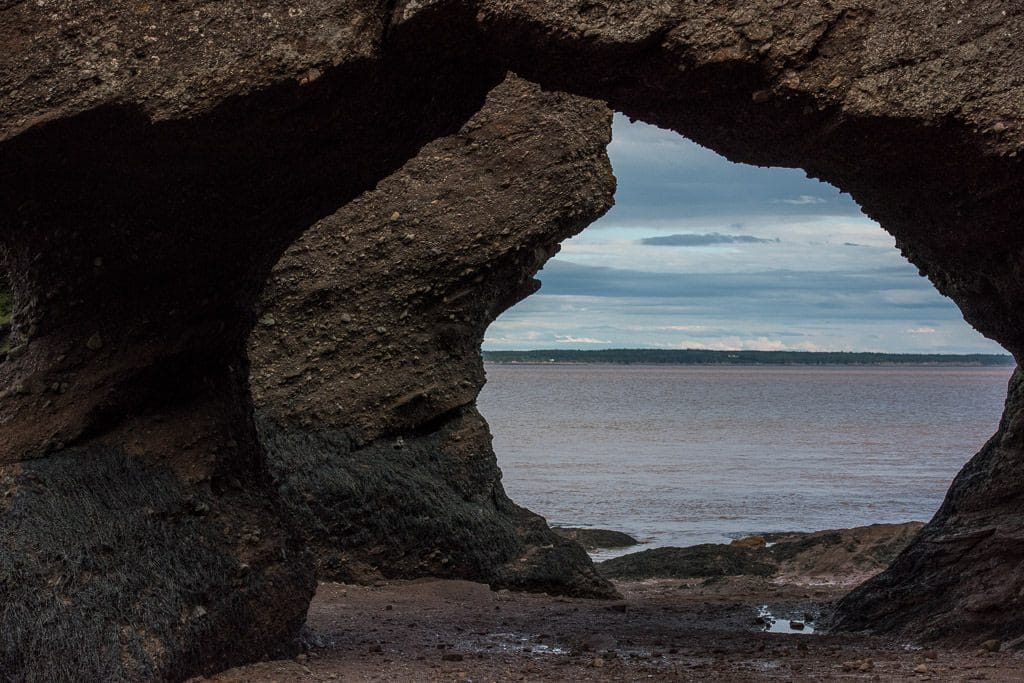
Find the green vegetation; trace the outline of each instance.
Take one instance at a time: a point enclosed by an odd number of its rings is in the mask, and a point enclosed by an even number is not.
[[[636,349],[575,350],[553,350],[505,351],[483,351],[484,360],[496,363],[583,363],[650,364],[723,365],[924,365],[1013,366],[1013,356],[998,354],[899,354],[860,352],[738,351]]]
[[[2,359],[6,354],[9,349],[9,340],[11,320],[13,308],[13,298],[8,284],[4,278],[0,275],[0,359]]]

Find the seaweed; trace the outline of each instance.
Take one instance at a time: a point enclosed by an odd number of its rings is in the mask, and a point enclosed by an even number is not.
[[[24,682],[174,680],[258,658],[272,650],[287,651],[288,644],[274,644],[273,635],[253,628],[260,621],[254,611],[264,580],[262,572],[246,570],[232,552],[234,545],[224,532],[225,523],[209,511],[214,506],[246,508],[244,501],[217,502],[211,493],[201,499],[185,488],[170,469],[149,465],[111,450],[92,448],[70,450],[49,458],[13,466],[0,479],[6,490],[0,504],[0,680]]]

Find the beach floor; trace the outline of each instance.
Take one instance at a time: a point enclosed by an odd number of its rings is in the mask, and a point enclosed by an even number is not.
[[[446,580],[396,581],[367,586],[321,583],[308,615],[307,652],[292,660],[269,661],[224,672],[210,679],[219,683],[282,681],[582,681],[655,680],[790,681],[857,680],[1020,681],[1024,676],[1024,655],[980,649],[923,649],[876,637],[808,633],[847,588],[844,582],[801,581],[798,577],[774,578],[734,577],[710,580],[656,580],[615,582],[624,599],[611,601],[564,598],[538,594],[494,592],[483,584]],[[792,619],[806,623],[802,633],[771,633],[757,620],[765,605],[783,627]]]

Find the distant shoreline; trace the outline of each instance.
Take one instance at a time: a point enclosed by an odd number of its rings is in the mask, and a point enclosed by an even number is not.
[[[551,349],[520,351],[483,351],[484,362],[500,364],[595,364],[676,365],[759,365],[920,366],[1010,367],[1016,363],[1010,354],[900,354],[861,352],[742,351],[634,349],[580,350]]]

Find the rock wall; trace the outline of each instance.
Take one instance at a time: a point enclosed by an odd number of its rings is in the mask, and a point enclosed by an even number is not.
[[[301,233],[395,171],[429,141],[457,132],[509,68],[548,88],[601,99],[635,117],[671,128],[738,161],[799,167],[850,192],[973,325],[1021,358],[1024,179],[1024,8],[995,0],[896,2],[889,0],[797,0],[765,2],[486,0],[320,0],[286,6],[271,2],[0,1],[0,255],[16,296],[10,354],[0,368],[0,595],[0,672],[14,679],[176,679],[285,649],[301,621],[312,586],[311,565],[266,469],[248,389],[245,345],[262,285],[276,260]],[[891,568],[842,605],[840,626],[937,636],[942,619],[1011,638],[1023,634],[1015,614],[1024,582],[1020,567],[1021,441],[1014,393],[999,434],[958,478],[943,509]],[[397,400],[347,420],[339,450],[385,445],[398,432],[447,439],[478,418],[447,384],[436,390],[411,383],[416,393],[403,400],[381,383],[380,399]],[[502,301],[488,289],[526,279],[530,248],[491,264],[494,276],[456,288],[465,301]],[[370,325],[367,343],[349,352],[352,368],[400,367],[387,357],[391,337]],[[463,412],[444,425],[417,422],[448,401]],[[445,334],[455,348],[476,328],[456,319]],[[271,414],[263,435],[292,438]],[[468,373],[465,397],[479,380],[468,365],[453,365]],[[396,206],[402,239],[409,211]],[[474,232],[452,242],[473,245]],[[553,245],[553,236],[524,244]]]
[[[456,134],[432,142],[399,171],[304,234],[277,263],[263,296],[261,318],[250,340],[253,391],[270,465],[287,506],[316,553],[321,576],[338,580],[440,576],[486,581],[493,585],[592,597],[615,594],[610,585],[596,574],[584,550],[550,531],[543,519],[513,504],[504,493],[487,426],[473,405],[485,378],[479,349],[486,329],[497,315],[538,288],[533,275],[567,237],[581,230],[610,207],[615,184],[604,148],[610,140],[610,112],[599,102],[543,91],[512,76],[490,94],[483,109]]]
[[[879,0],[828,2],[814,0],[745,4],[721,1],[636,3],[614,0],[580,3],[481,0],[476,18],[490,45],[516,71],[545,85],[603,99],[631,116],[668,127],[739,162],[800,167],[852,194],[865,211],[896,238],[898,248],[939,290],[954,300],[972,326],[1010,350],[1020,364],[1024,351],[1020,311],[1024,302],[1024,229],[1024,6],[980,0],[953,5],[936,0],[906,4]],[[841,602],[835,628],[891,633],[913,640],[937,638],[975,644],[991,634],[1020,645],[1024,630],[1019,614],[1024,595],[1024,526],[1019,511],[1024,508],[1024,434],[1018,428],[1020,403],[1015,379],[999,433],[961,472],[936,516],[890,568]]]
[[[885,572],[860,586],[840,601],[836,629],[892,633],[911,641],[938,640],[969,647],[990,639],[1002,640],[1006,649],[1024,648],[1024,612],[1019,608],[1024,600],[1024,536],[1021,525],[1022,497],[1019,484],[1024,480],[1024,377],[1018,367],[1010,381],[1008,398],[998,431],[957,476],[938,512],[907,551],[901,554]]]
[[[465,17],[426,13],[392,24],[387,2],[354,1],[288,6],[270,2],[54,2],[0,2],[0,256],[15,295],[11,350],[0,372],[0,678],[16,680],[177,680],[293,649],[314,587],[312,558],[290,524],[266,468],[253,417],[245,349],[259,291],[281,253],[300,233],[398,168],[428,141],[459,129],[505,72],[483,52]]]

